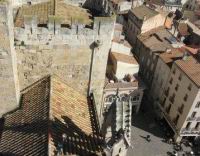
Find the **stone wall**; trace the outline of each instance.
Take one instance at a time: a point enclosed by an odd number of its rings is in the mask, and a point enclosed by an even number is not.
[[[6,3],[0,2],[0,117],[4,114],[14,109],[18,106],[19,94],[19,86],[17,72],[16,57],[16,53],[14,49],[14,40],[13,27],[12,10],[8,4]]]
[[[113,35],[114,24],[115,18],[111,17],[99,17],[95,19],[93,29],[88,30],[92,32],[86,36],[77,34],[68,34],[67,36],[69,40],[63,39],[61,40],[64,41],[60,43],[56,41],[54,43],[53,41],[48,44],[44,44],[39,42],[27,42],[25,41],[23,45],[16,44],[16,48],[18,60],[18,69],[19,73],[20,85],[22,89],[27,87],[33,83],[46,75],[51,74],[56,74],[68,83],[68,85],[87,95],[89,89],[91,94],[93,92],[97,107],[97,111],[99,115],[105,77],[106,67],[109,50],[111,46],[111,39]],[[97,39],[100,43],[98,47],[93,46]],[[53,37],[57,36],[59,35],[55,33]],[[92,59],[93,63],[91,65]],[[91,87],[88,86],[91,84]]]
[[[85,94],[87,93],[87,88],[89,76],[89,69],[90,57],[91,53],[89,48],[85,46],[76,47],[72,48],[66,45],[52,46],[44,46],[38,45],[40,46],[16,46],[16,48],[18,59],[18,66],[20,82],[20,85],[22,89],[27,87],[36,81],[49,74],[55,74],[59,76],[64,80],[72,87],[80,91]]]

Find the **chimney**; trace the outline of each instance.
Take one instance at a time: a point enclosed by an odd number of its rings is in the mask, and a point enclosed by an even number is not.
[[[186,51],[185,51],[183,55],[182,60],[186,61],[189,55]]]

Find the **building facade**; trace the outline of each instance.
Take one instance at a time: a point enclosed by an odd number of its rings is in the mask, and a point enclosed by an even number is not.
[[[198,60],[197,60],[191,56],[183,56],[183,58],[176,61],[175,62],[172,66],[165,89],[164,93],[161,99],[160,107],[163,113],[163,115],[168,122],[169,124],[172,128],[175,134],[175,138],[178,143],[182,139],[180,138],[187,136],[196,137],[200,135],[200,129],[199,124],[200,126],[199,118],[200,114],[199,109],[199,75],[197,74],[199,71],[199,65]]]
[[[135,47],[137,36],[138,35],[147,32],[152,29],[164,25],[166,18],[166,16],[144,5],[141,5],[141,6],[134,8],[128,12],[128,21],[126,29],[127,38],[129,42],[134,47]]]

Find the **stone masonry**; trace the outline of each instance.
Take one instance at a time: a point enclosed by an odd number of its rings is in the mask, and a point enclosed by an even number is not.
[[[0,117],[5,113],[14,109],[18,106],[19,98],[19,87],[17,71],[16,57],[16,53],[14,47],[14,41],[13,26],[12,9],[10,9],[10,7],[7,2],[0,2],[0,107]]]
[[[62,78],[67,84],[76,89],[87,96],[87,93],[93,93],[95,100],[98,115],[100,115],[101,101],[102,100],[103,88],[105,80],[105,75],[108,55],[111,44],[111,39],[113,35],[115,19],[115,17],[94,17],[91,28],[85,27],[85,25],[78,23],[72,23],[71,28],[61,27],[57,20],[51,19],[47,25],[49,27],[37,27],[37,17],[34,17],[24,21],[25,27],[15,27],[15,46],[17,54],[18,72],[20,84],[22,90],[48,74],[55,74]],[[98,46],[94,45],[98,43]]]

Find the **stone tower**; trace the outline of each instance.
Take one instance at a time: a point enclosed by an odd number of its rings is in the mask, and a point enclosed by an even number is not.
[[[13,31],[14,29],[13,24],[13,20],[12,7],[9,1],[3,0],[5,1],[0,1],[0,117],[4,114],[18,107],[19,99],[19,86],[17,73],[17,69],[16,54],[14,46],[14,35]]]

